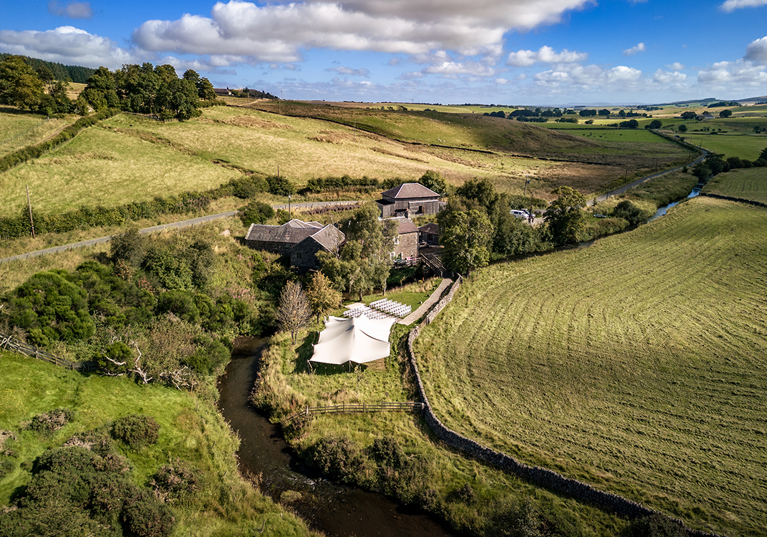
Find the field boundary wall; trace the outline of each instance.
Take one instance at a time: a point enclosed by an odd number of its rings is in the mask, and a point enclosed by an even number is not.
[[[767,208],[767,203],[741,198],[723,195],[710,193],[702,193],[699,195],[718,199],[742,203],[753,205],[755,206]]]
[[[435,414],[430,404],[417,365],[413,345],[422,328],[434,321],[437,316],[451,301],[461,284],[462,280],[460,276],[452,285],[447,295],[437,303],[422,322],[410,331],[407,342],[408,359],[414,375],[418,395],[423,403],[422,412],[423,418],[435,436],[449,446],[471,457],[489,464],[509,473],[516,475],[537,486],[593,505],[600,509],[630,519],[634,519],[656,514],[667,516],[621,496],[600,490],[580,481],[566,477],[549,469],[525,464],[504,453],[493,450],[448,428]],[[719,535],[686,528],[689,535],[697,537],[719,537]],[[682,521],[669,517],[675,522],[683,526]]]

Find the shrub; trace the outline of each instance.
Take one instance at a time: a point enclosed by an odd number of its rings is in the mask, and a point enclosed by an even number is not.
[[[327,436],[316,443],[309,451],[310,460],[322,473],[341,482],[362,484],[371,481],[372,471],[370,462],[357,444],[347,437]]]
[[[286,177],[278,176],[269,176],[266,178],[269,193],[280,196],[287,196],[295,193],[295,187]]]
[[[69,423],[73,419],[74,414],[71,410],[64,408],[60,408],[33,417],[27,428],[45,434],[57,431]]]
[[[128,530],[138,537],[164,537],[171,534],[175,521],[173,515],[168,507],[146,498],[143,498],[125,508],[123,515],[123,520]]]
[[[158,439],[160,427],[152,416],[130,415],[116,420],[112,425],[110,433],[115,440],[120,440],[127,444],[131,449],[136,450],[146,446],[155,444]]]
[[[654,514],[634,521],[627,529],[625,533],[625,537],[685,537],[689,535],[683,526],[663,515],[659,514]]]
[[[167,499],[171,501],[192,493],[198,490],[200,485],[200,481],[198,473],[185,461],[177,461],[175,464],[163,466],[153,477],[150,484],[154,489],[155,493],[155,497],[164,501]]]

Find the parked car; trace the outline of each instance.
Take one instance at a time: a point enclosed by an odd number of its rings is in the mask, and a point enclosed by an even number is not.
[[[518,218],[527,220],[530,218],[530,214],[528,211],[524,210],[511,210],[510,213],[514,216]]]

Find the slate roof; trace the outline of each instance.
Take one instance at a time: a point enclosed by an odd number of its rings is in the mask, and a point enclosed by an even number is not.
[[[314,227],[300,228],[285,225],[281,226],[264,225],[252,224],[249,229],[244,240],[250,241],[267,242],[277,242],[293,244],[297,244],[306,238],[316,233],[318,229]]]
[[[439,228],[438,224],[434,223],[428,223],[418,228],[418,231],[421,232],[432,234],[439,234]]]
[[[275,242],[295,245],[310,237],[317,241],[320,245],[329,250],[333,250],[345,240],[345,235],[333,225],[323,226],[317,222],[305,222],[294,219],[280,226],[251,224],[245,238],[246,241]]]
[[[413,221],[408,218],[402,217],[393,217],[384,220],[384,221],[389,220],[395,222],[397,227],[396,229],[398,234],[402,235],[402,234],[418,232],[418,229],[413,222]]]
[[[424,198],[435,197],[439,198],[439,194],[427,188],[419,183],[406,183],[382,193],[382,197],[394,199],[403,199]]]
[[[345,239],[345,234],[333,225],[329,224],[311,236],[311,238],[319,243],[324,248],[329,251],[335,250]]]

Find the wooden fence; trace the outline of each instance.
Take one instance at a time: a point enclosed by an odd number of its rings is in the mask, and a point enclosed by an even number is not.
[[[72,362],[49,353],[35,346],[24,343],[11,337],[0,334],[0,349],[4,349],[19,353],[26,356],[42,360],[72,370],[87,371],[93,369],[92,363],[83,362]]]
[[[423,404],[419,402],[383,402],[370,404],[366,403],[356,404],[347,404],[313,407],[307,407],[303,410],[293,414],[282,420],[283,428],[300,419],[308,418],[312,414],[329,414],[352,413],[377,412],[384,411],[421,411]]]

